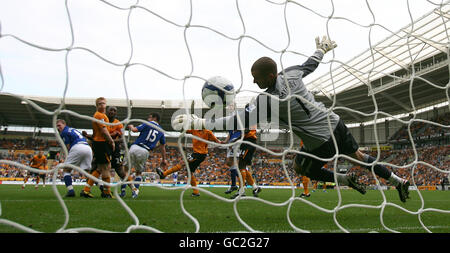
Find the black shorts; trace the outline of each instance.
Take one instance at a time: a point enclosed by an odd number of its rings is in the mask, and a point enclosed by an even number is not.
[[[253,158],[253,156],[256,150],[256,147],[252,145],[246,143],[242,143],[239,149],[240,154],[239,157],[239,162],[245,162],[245,165],[251,165],[251,162]],[[251,138],[245,139],[245,138],[242,140],[247,141],[256,144],[256,139]]]
[[[334,131],[333,131],[337,144],[339,150],[339,154],[352,155],[357,151],[359,147],[356,141],[342,120],[340,119]],[[331,136],[330,139],[317,148],[312,151],[307,151],[302,147],[301,151],[315,155],[321,158],[331,158],[336,154],[336,150]],[[322,168],[327,162],[315,159],[311,157],[300,154],[296,154],[295,161],[298,166],[302,164],[308,165],[307,168]]]
[[[111,166],[117,173],[117,171],[120,167],[122,163],[123,159],[122,158],[120,146],[121,143],[117,141],[115,143],[115,148],[111,155]]]
[[[193,173],[198,167],[205,159],[207,155],[207,154],[192,153],[188,158],[188,163],[190,171]]]
[[[96,164],[106,164],[110,163],[111,159],[112,150],[110,146],[107,142],[103,141],[99,142],[100,141],[94,141],[92,145],[93,153],[94,159],[95,157]]]

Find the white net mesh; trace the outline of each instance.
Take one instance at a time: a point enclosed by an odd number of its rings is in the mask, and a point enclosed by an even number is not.
[[[178,16],[168,10],[162,11],[158,3],[99,1],[82,2],[66,1],[64,7],[55,12],[54,21],[67,24],[65,30],[40,32],[38,39],[31,39],[19,30],[12,33],[5,33],[0,29],[0,43],[7,41],[20,42],[25,54],[31,51],[53,52],[64,55],[64,61],[56,60],[60,67],[42,75],[55,76],[60,85],[48,89],[59,89],[62,99],[59,107],[54,110],[46,110],[34,102],[15,93],[8,83],[9,70],[0,66],[1,92],[21,99],[40,113],[53,118],[53,129],[57,134],[56,119],[63,114],[68,114],[77,118],[95,121],[92,117],[64,109],[66,98],[72,91],[83,91],[82,83],[93,85],[82,78],[84,69],[78,66],[71,69],[71,59],[80,58],[95,63],[94,81],[110,83],[110,89],[120,93],[126,99],[127,115],[120,123],[126,125],[132,122],[146,123],[140,119],[131,119],[132,110],[129,95],[141,92],[136,83],[149,82],[156,78],[155,85],[149,85],[156,91],[165,89],[157,84],[175,80],[187,111],[189,107],[187,99],[193,89],[198,96],[201,90],[190,84],[194,80],[204,80],[216,74],[235,77],[238,95],[247,92],[254,94],[255,90],[243,90],[244,83],[251,82],[248,78],[249,63],[241,59],[260,57],[264,53],[279,60],[283,69],[291,62],[302,62],[298,59],[308,57],[313,48],[298,48],[307,41],[314,47],[313,38],[318,35],[326,34],[338,43],[340,51],[332,51],[322,63],[323,76],[308,84],[308,88],[334,99],[329,111],[342,110],[355,114],[372,117],[374,122],[380,117],[394,116],[378,110],[374,95],[390,86],[371,87],[370,81],[381,76],[388,76],[398,67],[405,67],[436,52],[444,52],[447,56],[443,64],[449,65],[449,41],[448,27],[450,7],[448,3],[427,1],[428,7],[434,7],[432,20],[427,16],[414,23],[411,2],[403,3],[400,15],[407,16],[412,24],[400,30],[385,27],[386,20],[378,20],[377,12],[395,3],[385,2],[383,6],[367,1],[351,3],[356,10],[350,16],[360,11],[365,18],[341,16],[341,11],[346,7],[335,8],[335,1],[328,1],[322,9],[310,2],[290,1],[239,1],[223,3],[209,3],[193,1],[176,2],[185,15]],[[251,199],[267,205],[287,207],[286,219],[294,232],[310,232],[295,225],[290,218],[291,207],[296,202],[302,202],[321,212],[332,214],[336,225],[342,232],[350,232],[339,221],[338,212],[353,207],[379,210],[380,223],[389,232],[399,232],[384,224],[384,212],[387,207],[395,207],[408,214],[417,216],[420,224],[428,233],[432,231],[422,222],[421,215],[427,212],[449,214],[450,210],[424,208],[425,200],[417,190],[422,206],[413,212],[387,200],[384,191],[380,190],[382,201],[379,205],[343,204],[339,186],[337,205],[332,208],[325,208],[305,199],[295,196],[295,187],[284,161],[289,153],[302,153],[294,149],[293,134],[290,130],[290,142],[283,152],[278,153],[258,145],[260,150],[282,158],[281,169],[290,181],[292,196],[283,202],[274,202],[252,197],[224,198],[204,188],[198,188],[201,192],[225,202],[233,203],[234,214],[247,231],[258,232],[240,216],[237,206],[242,199]],[[351,88],[361,83],[368,85],[375,107],[374,112],[366,113],[345,107],[339,107],[334,94]],[[64,211],[65,221],[57,232],[108,232],[93,228],[67,228],[69,213],[65,202],[53,184],[54,193]],[[183,196],[192,186],[166,187],[152,183],[151,186],[167,190],[180,190],[181,211],[195,224],[195,232],[199,232],[201,224],[184,206]],[[449,168],[440,168],[420,160],[414,144],[414,160],[405,166],[379,162],[394,168],[407,167],[413,176],[417,166],[421,164],[443,173],[450,173]],[[411,74],[400,77],[392,76],[395,80],[412,82],[419,79],[444,92],[449,102],[449,85],[438,85],[422,77],[413,67]],[[141,229],[157,232],[164,232],[148,225],[142,225],[134,211],[120,198],[116,198],[134,221],[125,232]],[[171,51],[158,50],[158,43],[153,43],[145,29],[154,29],[158,25],[160,30],[154,37],[167,35],[164,41],[177,41]],[[94,15],[105,23],[105,29],[84,33],[82,29],[89,25],[90,15]],[[352,30],[337,34],[343,24],[350,25],[351,29],[364,31],[363,35],[355,35],[354,40],[347,38],[347,46],[336,37],[349,36]],[[408,126],[409,139],[414,143],[410,127],[414,122],[423,122],[448,129],[449,126],[413,117],[410,121],[396,120]],[[213,61],[223,61],[235,66],[230,69],[217,67],[214,73],[208,73],[205,67]],[[0,219],[0,223],[12,226],[27,232],[39,232],[31,228],[7,219]],[[40,171],[13,161],[1,160],[0,162],[33,172]],[[376,46],[371,45],[375,33],[390,37]],[[231,12],[223,15],[210,15],[225,5],[232,5]],[[8,12],[27,8],[44,7],[42,3],[36,5],[29,3],[12,10],[1,8]],[[258,26],[261,19],[249,17],[256,12],[260,12],[270,21]],[[55,183],[60,165],[44,172],[52,176]],[[72,9],[84,9],[85,13],[74,20],[71,15]],[[145,80],[136,80],[129,74],[137,71],[152,73],[138,77]],[[372,49],[348,61],[347,57],[368,47]],[[337,164],[337,158],[343,157],[357,164],[362,163],[344,155],[336,156],[329,160]],[[113,66],[116,71],[114,75],[104,74],[105,65]],[[61,45],[61,40],[39,40],[39,38],[52,38],[62,34],[65,39]],[[417,113],[411,87],[410,93],[413,116]],[[23,67],[30,69],[30,79],[37,76],[32,70],[34,61]],[[108,47],[101,43],[89,44],[88,36],[95,40],[110,43]],[[93,180],[99,181],[76,166],[70,166]],[[68,152],[59,135],[55,134],[66,156]],[[220,41],[220,45],[229,45],[222,50],[211,46]],[[278,27],[277,32],[265,33],[271,26]],[[301,16],[301,25],[294,22],[293,16]],[[118,185],[110,184],[115,194],[117,195]],[[0,20],[4,30],[10,25]],[[319,27],[303,24],[319,22]],[[361,45],[358,36],[362,37],[366,44]],[[375,126],[375,139],[379,147],[377,132]],[[182,135],[177,141],[181,150]],[[2,49],[1,53],[7,56],[8,50]],[[247,50],[252,47],[257,47],[262,50]],[[98,8],[109,12],[95,12]],[[186,163],[186,153],[181,153]],[[276,41],[267,39],[276,36]],[[111,93],[98,95],[107,97]],[[188,183],[191,175],[188,169]],[[202,41],[209,40],[206,45]],[[344,52],[342,57],[338,52]]]

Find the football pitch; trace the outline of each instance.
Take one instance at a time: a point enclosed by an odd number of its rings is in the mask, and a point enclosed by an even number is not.
[[[188,213],[197,219],[200,226],[198,232],[206,233],[215,232],[244,232],[249,230],[240,223],[234,211],[235,206],[241,219],[254,230],[273,233],[284,233],[295,232],[288,222],[288,201],[292,195],[292,189],[274,189],[264,188],[259,198],[279,205],[275,206],[252,199],[240,199],[237,203],[220,200],[202,191],[200,197],[192,197],[190,188],[181,195],[182,190],[169,190],[146,186],[142,188],[138,199],[132,199],[129,188],[123,200],[139,219],[139,225],[148,226],[163,232],[176,233],[189,233],[196,232],[196,225],[181,209],[182,204]],[[380,220],[380,214],[383,210],[382,220],[385,226],[396,231],[407,233],[423,233],[427,232],[422,226],[420,220],[433,233],[450,233],[450,191],[421,191],[424,203],[416,191],[410,191],[410,199],[405,203],[399,202],[397,190],[388,190],[384,191],[388,203],[396,204],[402,208],[388,204],[381,208],[383,201],[382,194],[377,190],[369,190],[364,196],[353,190],[341,190],[342,201],[340,206],[351,204],[367,205],[374,208],[350,207],[338,211],[335,218],[340,225],[350,232],[361,233],[376,232],[385,233],[390,231],[385,229]],[[65,219],[64,211],[53,191],[52,185],[41,186],[36,190],[32,184],[22,190],[20,185],[0,185],[0,202],[1,206],[0,221],[9,220],[41,232],[55,232],[63,226]],[[81,228],[92,228],[116,232],[125,232],[130,226],[135,225],[135,221],[117,199],[101,199],[99,189],[95,187],[92,191],[96,198],[90,199],[78,197],[82,186],[74,186],[78,196],[71,198],[63,198],[69,213],[69,221],[66,229]],[[315,233],[343,233],[334,221],[334,214],[322,211],[297,198],[292,204],[289,214],[289,218],[295,227]],[[319,207],[332,211],[338,204],[338,190],[328,190],[324,193],[321,189],[311,193],[311,197],[304,199]],[[14,227],[0,223],[0,233],[14,233],[23,231]],[[224,192],[227,188],[201,188],[222,197],[229,198]],[[418,211],[431,209],[447,210],[447,214],[429,210],[418,215]],[[63,197],[66,191],[64,186],[56,186]],[[151,231],[138,229],[132,233],[146,233]],[[295,194],[296,198],[303,190],[297,189]],[[251,189],[246,189],[247,196],[251,196]],[[412,214],[404,210],[417,213]]]

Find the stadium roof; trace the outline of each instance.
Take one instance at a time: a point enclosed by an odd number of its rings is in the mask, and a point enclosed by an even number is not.
[[[450,7],[448,3],[440,8],[438,8],[420,18],[413,23],[401,29],[397,32],[373,46],[349,61],[345,63],[336,62],[339,66],[328,73],[307,84],[308,89],[319,92],[328,97],[362,85],[373,88],[368,94],[380,92],[401,83],[410,77],[412,73],[412,64],[416,65],[422,61],[440,53],[447,54],[449,45],[450,13],[449,15]],[[374,81],[387,75],[393,75],[389,82],[378,83],[374,83]],[[408,72],[401,75],[394,74],[402,69]]]
[[[412,112],[414,108],[419,109],[447,101],[446,88],[449,82],[449,39],[450,18],[449,11],[450,7],[448,3],[441,8],[433,11],[414,22],[345,63],[335,62],[338,66],[329,73],[307,84],[308,88],[316,94],[316,99],[324,103],[327,107],[331,107],[335,101],[336,111],[346,123],[360,123],[375,119],[373,113],[378,110],[392,115]],[[29,96],[23,97],[19,95],[4,93],[0,93],[0,124],[41,127],[52,127],[52,118],[49,114],[56,110],[62,103],[62,98],[54,97],[37,97]],[[177,110],[185,107],[183,100],[132,100],[131,119],[146,119],[150,112],[159,112],[162,116],[162,127],[169,131],[173,131],[170,123],[173,113]],[[92,116],[95,110],[95,98],[65,98],[64,103],[64,109],[83,115]],[[58,117],[65,119],[71,127],[83,129],[90,129],[92,125],[90,120],[81,119],[68,113],[64,113]],[[117,106],[119,120],[127,117],[127,101],[123,99],[108,99],[108,104]],[[201,100],[190,101],[185,102],[189,108],[202,108],[203,104]],[[241,107],[251,99],[247,97],[242,97],[237,99],[238,107]],[[43,109],[38,111],[32,104],[24,102],[24,97]],[[343,110],[342,107],[348,108],[355,111]],[[383,118],[384,114],[376,117]]]
[[[442,89],[449,83],[448,60],[450,40],[449,34],[450,24],[449,6],[447,1],[442,7],[436,9],[407,26],[345,63],[335,62],[338,66],[328,73],[307,84],[308,88],[317,94],[318,100],[330,107],[333,103],[333,96],[337,96],[335,106],[343,106],[368,114],[376,111],[372,96],[373,94],[379,110],[391,114],[407,113],[413,111],[412,100],[415,110],[449,100],[446,96],[446,89]],[[356,113],[347,112],[346,122],[356,122],[366,121],[373,117],[369,117]],[[411,88],[412,99],[408,94]]]

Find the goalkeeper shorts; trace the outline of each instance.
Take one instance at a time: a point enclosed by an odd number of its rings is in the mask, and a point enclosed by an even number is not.
[[[357,151],[359,147],[355,139],[350,132],[342,120],[340,119],[334,131],[333,131],[337,144],[339,150],[339,154],[352,155]],[[322,144],[321,146],[311,151],[306,150],[303,146],[300,150],[307,153],[315,155],[321,158],[330,158],[334,156],[337,152],[334,145],[332,138],[330,136],[330,139]],[[297,154],[295,158],[295,163],[300,166],[302,164],[306,164],[309,168],[301,168],[307,170],[311,168],[320,168],[328,162],[315,159],[311,157],[301,154]]]

